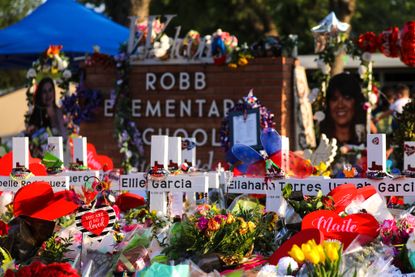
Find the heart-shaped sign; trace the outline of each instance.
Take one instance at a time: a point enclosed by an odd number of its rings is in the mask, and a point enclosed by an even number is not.
[[[76,218],[76,227],[82,232],[86,232],[89,236],[94,238],[98,237],[99,239],[107,234],[110,230],[114,223],[116,217],[114,209],[110,206],[105,206],[107,207],[100,208],[93,210],[88,210],[77,213]]]
[[[108,226],[109,220],[109,216],[107,211],[103,210],[97,210],[99,211],[85,213],[81,218],[81,222],[84,229],[98,236],[101,234],[104,229]]]
[[[103,155],[98,155],[96,151],[96,149],[94,145],[88,142],[87,147],[87,157],[88,167],[92,170],[102,170],[105,166],[105,170],[109,170],[113,169],[113,163],[111,159],[107,156]]]
[[[293,245],[298,245],[300,248],[302,244],[307,242],[310,240],[314,239],[314,241],[318,244],[320,244],[324,239],[324,235],[320,230],[316,229],[304,229],[299,232],[286,241],[273,253],[269,259],[269,263],[273,265],[277,265],[280,259],[288,255],[288,253],[292,248]]]
[[[376,193],[376,189],[372,186],[367,186],[357,189],[354,184],[344,184],[337,187],[331,191],[328,195],[332,197],[334,202],[335,212],[338,213],[342,212],[354,199],[361,197],[367,199]]]
[[[379,225],[376,219],[371,215],[362,213],[349,215],[345,217],[340,217],[336,212],[327,210],[318,210],[307,215],[303,218],[302,225],[302,230],[306,229],[315,228],[319,230],[323,233],[325,238],[330,238],[339,240],[347,247],[353,240],[357,238],[361,244],[365,244],[371,241],[377,237],[379,232]]]

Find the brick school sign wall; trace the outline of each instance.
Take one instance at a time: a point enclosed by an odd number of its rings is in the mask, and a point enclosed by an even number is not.
[[[224,152],[220,145],[219,133],[222,119],[227,111],[253,88],[255,96],[275,115],[276,129],[282,135],[289,136],[293,142],[292,129],[293,124],[292,77],[292,59],[282,58],[258,58],[250,61],[247,66],[231,69],[226,66],[219,66],[211,64],[147,65],[131,65],[130,92],[132,100],[132,114],[142,135],[145,147],[144,161],[141,167],[146,166],[150,158],[150,143],[151,135],[162,134],[172,136],[195,136],[197,141],[197,158],[199,167],[208,168],[213,164],[224,159]],[[81,126],[81,134],[96,146],[98,152],[112,157],[116,166],[119,166],[121,157],[114,136],[113,111],[110,99],[110,91],[114,88],[116,71],[112,68],[87,67],[86,83],[88,87],[101,90],[104,100],[101,106],[96,113],[96,120],[91,123],[86,123]]]

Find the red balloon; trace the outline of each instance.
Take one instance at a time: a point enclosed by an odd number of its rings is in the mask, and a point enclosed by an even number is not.
[[[401,50],[401,61],[407,65],[412,67],[415,66],[415,21],[410,21],[405,24],[400,33],[401,45],[400,52]]]
[[[398,27],[391,27],[393,28],[389,28],[381,33],[380,33],[378,38],[379,42],[379,49],[381,53],[388,57],[398,57],[400,53],[399,38],[399,32],[400,32]]]
[[[373,32],[367,32],[364,34],[359,35],[358,41],[358,45],[361,50],[365,52],[375,53],[377,51],[378,45],[378,39],[377,35]]]
[[[1,158],[0,159],[0,176],[9,176],[13,168],[13,155],[12,151],[10,151]],[[39,176],[43,176],[47,175],[46,170],[46,169],[42,163],[41,165],[41,160],[37,158],[32,158],[29,153],[29,169],[34,175]]]

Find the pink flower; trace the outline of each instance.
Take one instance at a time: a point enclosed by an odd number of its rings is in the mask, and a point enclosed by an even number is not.
[[[199,219],[197,223],[197,228],[201,231],[203,231],[207,228],[208,224],[208,219],[204,217],[203,217],[199,218]]]
[[[381,224],[380,229],[380,235],[382,239],[382,241],[386,244],[392,244],[396,243],[397,238],[399,241],[399,230],[396,224],[396,221],[394,220],[386,220]]]
[[[132,231],[142,229],[143,227],[143,225],[139,224],[133,224],[129,225],[124,225],[122,229],[123,231],[127,233]]]
[[[226,215],[216,215],[214,218],[214,220],[218,222],[219,223],[223,223],[221,222],[226,221],[227,217]]]

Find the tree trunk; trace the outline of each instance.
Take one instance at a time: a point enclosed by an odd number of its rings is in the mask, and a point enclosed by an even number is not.
[[[138,16],[140,21],[148,17],[149,15],[150,10],[150,6],[151,0],[131,0],[131,10],[130,15]]]
[[[350,24],[356,9],[356,0],[330,0],[330,10],[335,12],[338,19],[343,22]],[[336,57],[333,65],[332,66],[331,75],[335,75],[344,71],[344,63],[343,58],[346,53],[342,50]],[[347,37],[349,35],[351,30],[351,25],[346,33]]]
[[[130,22],[128,16],[139,16],[139,19],[144,20],[149,14],[151,0],[132,0],[128,1],[110,0],[105,0],[106,9],[110,18],[114,21],[125,26],[129,27]]]

